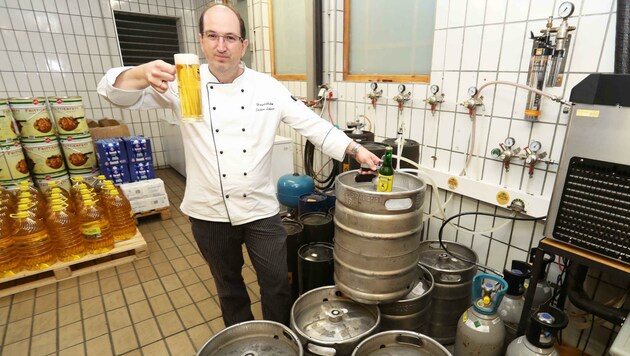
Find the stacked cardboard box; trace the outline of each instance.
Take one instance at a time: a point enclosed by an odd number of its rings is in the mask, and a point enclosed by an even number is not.
[[[120,187],[123,193],[131,203],[131,206],[134,213],[140,213],[157,209],[165,208],[169,206],[169,201],[165,190],[164,183],[160,178],[121,184]]]
[[[152,155],[151,143],[150,139],[140,136],[132,136],[130,137],[122,137],[102,139],[95,142],[97,151],[97,155],[101,172],[109,179],[113,180],[116,185],[120,184],[151,179],[155,178]]]

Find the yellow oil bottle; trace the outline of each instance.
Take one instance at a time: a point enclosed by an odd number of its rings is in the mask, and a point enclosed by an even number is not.
[[[106,179],[105,175],[99,175],[95,178],[93,186],[94,190],[95,193],[99,194],[102,188],[103,183],[107,180]]]
[[[92,254],[97,254],[104,253],[114,248],[114,240],[111,228],[109,222],[100,208],[90,199],[88,199],[83,202],[84,205],[79,213],[80,228],[85,240],[88,252]]]
[[[116,189],[111,189],[106,192],[109,197],[105,202],[106,206],[105,207],[108,212],[110,219],[110,225],[113,232],[115,242],[131,239],[136,233],[136,227],[130,204]]]
[[[53,265],[56,261],[56,257],[53,244],[42,220],[32,218],[27,211],[18,209],[17,213],[10,215],[14,220],[13,238],[22,266],[27,270],[31,271],[44,269]]]
[[[8,215],[0,217],[0,278],[12,276],[21,270],[21,264],[12,235],[13,231],[13,220]]]
[[[45,211],[46,205],[46,200],[44,194],[38,189],[33,186],[29,185],[28,181],[23,181],[20,183],[20,187],[18,191],[18,197],[25,192],[26,192],[30,193],[33,200],[37,202],[40,206],[39,209],[44,209],[41,211]]]
[[[76,210],[73,201],[67,197],[61,194],[59,190],[58,192],[54,187],[48,198],[49,205],[49,209],[46,211],[50,212],[50,208],[55,200],[58,200],[62,202],[64,206],[65,210],[66,210],[73,214],[76,214]]]
[[[51,210],[47,217],[47,223],[49,234],[53,241],[58,259],[63,262],[76,260],[86,255],[87,251],[84,237],[79,228],[79,222],[74,215],[65,209],[62,204],[61,200],[56,200],[51,206]]]
[[[39,218],[43,219],[45,215],[46,209],[46,202],[44,199],[43,204],[39,197],[34,195],[27,191],[20,191],[18,198],[18,204],[27,204],[29,209],[30,210],[34,211]]]

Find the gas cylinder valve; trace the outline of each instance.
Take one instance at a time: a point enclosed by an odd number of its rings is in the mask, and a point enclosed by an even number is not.
[[[523,149],[524,153],[519,158],[523,159],[528,166],[528,173],[530,178],[533,178],[534,168],[535,164],[539,162],[543,162],[547,164],[555,164],[555,162],[546,158],[548,153],[544,152],[538,153],[542,146],[539,141],[534,140],[531,141],[529,146]]]
[[[478,96],[478,91],[477,87],[473,86],[468,89],[468,93],[471,97],[469,99],[461,103],[461,105],[468,109],[469,113],[469,115],[472,119],[473,110],[475,110],[477,106],[482,106],[483,104],[483,96]]]
[[[411,92],[406,92],[406,88],[404,84],[400,84],[398,87],[398,92],[400,93],[393,97],[393,100],[397,102],[398,104],[398,108],[400,113],[402,113],[404,103],[410,100],[411,96]]]
[[[521,149],[517,147],[513,149],[515,142],[514,138],[510,137],[507,137],[504,142],[499,144],[499,148],[496,148],[491,151],[491,155],[496,158],[500,159],[503,163],[504,168],[506,172],[509,172],[510,160],[519,154]]]
[[[367,94],[367,98],[370,99],[372,105],[375,110],[376,108],[376,103],[378,99],[382,96],[383,92],[383,90],[377,90],[378,86],[379,85],[375,82],[371,82],[370,86],[372,90],[373,91]]]
[[[435,85],[431,85],[430,90],[432,94],[432,95],[425,99],[423,99],[424,102],[430,105],[430,109],[433,116],[437,105],[441,104],[444,100],[444,94],[442,93],[438,94],[440,90],[439,86]]]

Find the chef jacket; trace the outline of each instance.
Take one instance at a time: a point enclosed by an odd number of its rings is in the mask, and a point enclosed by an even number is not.
[[[226,222],[237,225],[276,215],[279,211],[279,204],[276,198],[271,169],[271,158],[276,132],[281,121],[290,126],[329,156],[341,161],[351,140],[341,131],[306,107],[300,100],[295,99],[283,85],[270,76],[250,69],[243,65],[244,72],[231,83],[220,83],[210,72],[206,63],[200,69],[203,116],[203,122],[181,123],[180,127],[184,145],[187,178],[184,198],[180,207],[187,216],[207,221]],[[170,83],[168,92],[161,94],[151,87],[141,90],[124,90],[112,86],[118,75],[131,67],[111,68],[98,85],[98,93],[116,106],[133,109],[171,108],[179,117],[180,106],[176,82]]]

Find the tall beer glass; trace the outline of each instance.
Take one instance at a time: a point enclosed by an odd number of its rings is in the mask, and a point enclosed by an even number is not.
[[[183,53],[174,55],[174,59],[176,67],[176,71],[180,101],[182,122],[201,122],[203,121],[200,85],[199,62],[199,57],[195,54]]]

